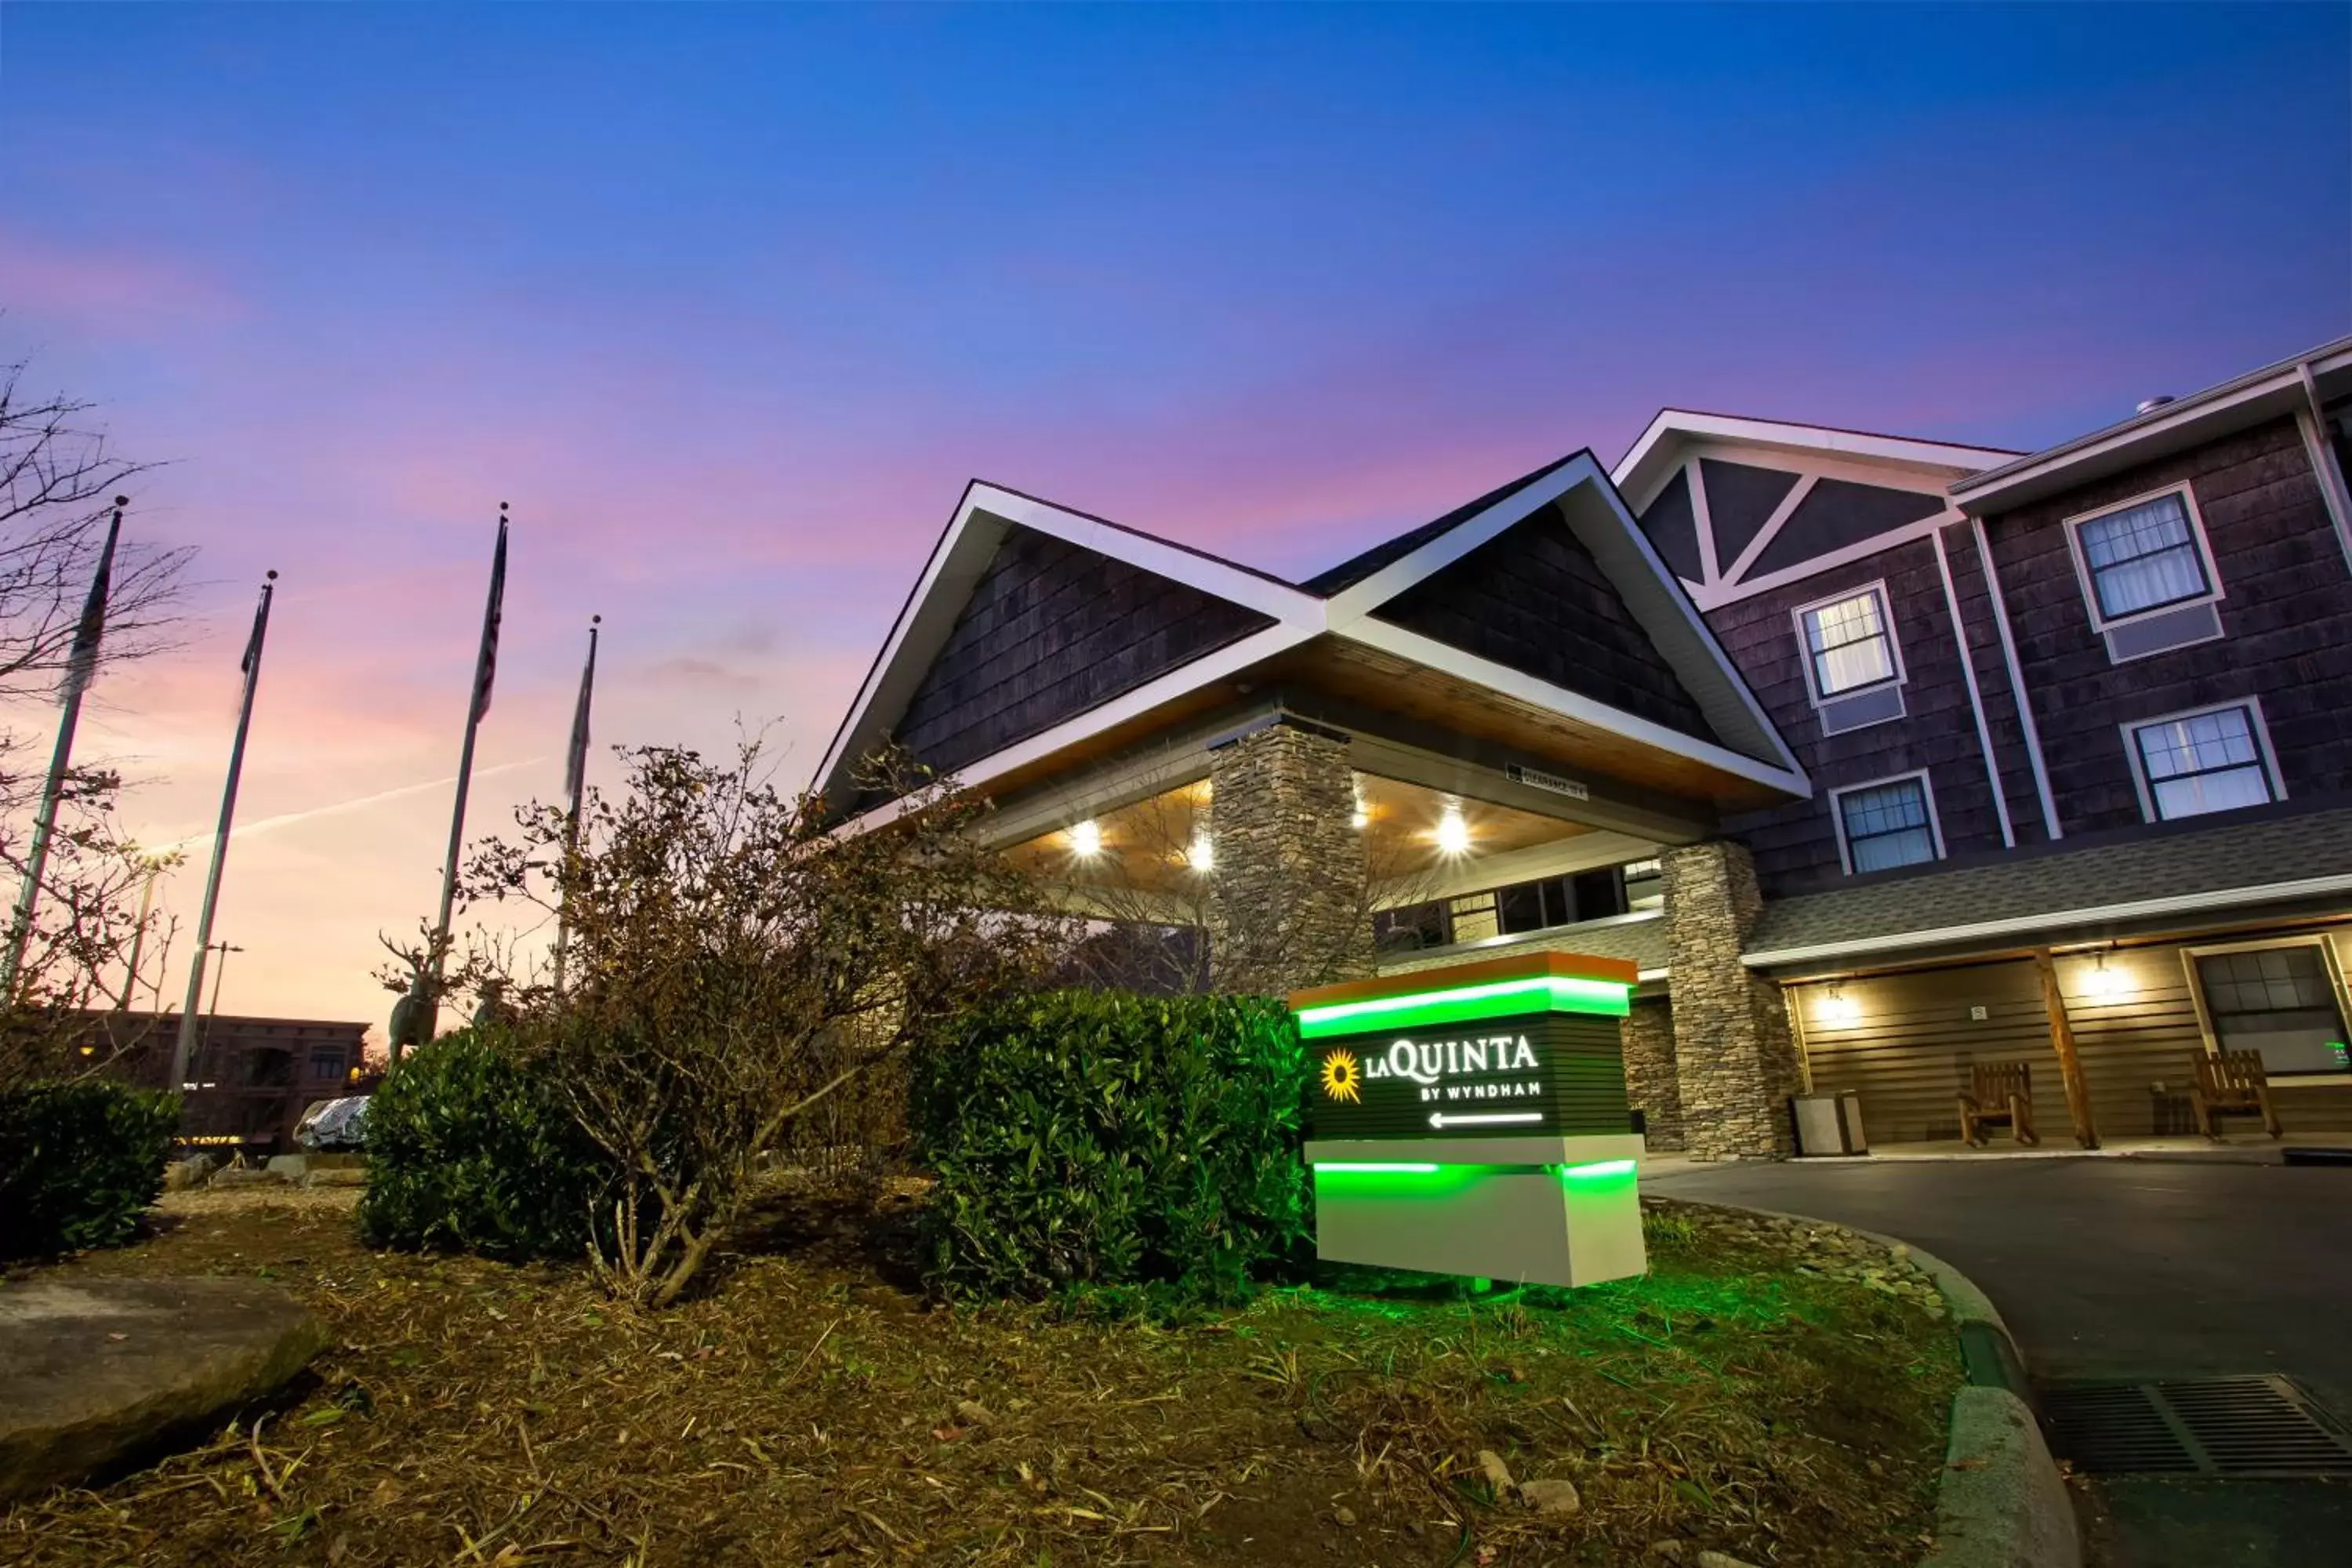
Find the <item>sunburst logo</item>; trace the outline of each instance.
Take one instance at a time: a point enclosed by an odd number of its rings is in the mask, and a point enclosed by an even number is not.
[[[1357,1058],[1350,1051],[1340,1049],[1324,1058],[1320,1074],[1320,1084],[1327,1097],[1335,1100],[1360,1102],[1361,1078]]]

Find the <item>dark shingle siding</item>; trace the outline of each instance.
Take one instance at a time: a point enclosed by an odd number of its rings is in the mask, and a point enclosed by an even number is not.
[[[2260,697],[2289,797],[2342,791],[2352,777],[2352,739],[2344,718],[2352,708],[2352,581],[2294,424],[2284,419],[2118,475],[1991,521],[1989,526],[2062,822],[2068,834],[2137,824],[2142,816],[2120,727],[2123,723],[2251,696]],[[2117,665],[2091,625],[2063,520],[2187,479],[2192,485],[2225,592],[2219,607],[2224,637]]]
[[[1924,768],[1928,769],[1938,822],[1949,854],[2002,847],[1999,827],[1932,542],[1916,539],[1783,588],[1748,597],[1708,613],[1706,619],[1815,785],[1813,799],[1726,819],[1725,829],[1749,845],[1767,895],[1783,895],[1842,877],[1831,791]],[[1883,580],[1906,674],[1904,718],[1827,737],[1811,703],[1792,613],[1798,606],[1860,589]]]
[[[1715,739],[1696,705],[1601,569],[1554,507],[1548,506],[1379,607],[1376,617],[1699,739]]]
[[[1761,576],[1802,563],[1830,552],[1859,543],[1945,510],[1942,496],[1833,479],[1822,479],[1796,508],[1752,565],[1749,575]]]
[[[897,737],[919,760],[943,772],[961,768],[1274,622],[1265,616],[1031,529],[1012,527],[895,729]]]
[[[1873,879],[1836,890],[1769,901],[1747,951],[1759,952],[1857,942],[2155,900],[2352,873],[2352,806],[2317,809],[2263,808],[2260,813],[2179,824],[2075,847],[2062,844],[1964,867]]]
[[[1718,564],[1726,574],[1801,478],[1796,473],[1704,458],[1700,465]]]
[[[1675,574],[1690,583],[1699,583],[1704,576],[1696,540],[1695,515],[1685,471],[1677,471],[1639,518],[1639,523],[1661,560]]]

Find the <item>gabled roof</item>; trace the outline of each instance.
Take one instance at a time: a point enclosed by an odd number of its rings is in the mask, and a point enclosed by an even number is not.
[[[1306,643],[1330,637],[1415,662],[1533,706],[1794,795],[1811,792],[1799,765],[1670,572],[1664,567],[1591,452],[1580,450],[1301,584],[1000,486],[976,481],[968,487],[818,770],[817,787],[845,807],[854,764],[887,741],[1010,531],[1028,528],[1257,613],[1265,624],[961,770],[965,782],[979,784]],[[1694,737],[1380,619],[1375,611],[1510,528],[1552,508],[1592,556],[1704,715],[1713,737]]]
[[[2021,456],[2013,450],[1952,444],[1878,433],[1664,407],[1611,469],[1612,480],[1637,509],[1643,507],[1678,468],[1688,447],[1711,440],[1801,454],[1832,454],[1942,471],[1952,478],[1976,473]]]

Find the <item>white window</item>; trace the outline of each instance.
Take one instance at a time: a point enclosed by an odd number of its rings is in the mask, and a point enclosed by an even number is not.
[[[2189,489],[2182,486],[2069,521],[2069,531],[2095,627],[2103,631],[2121,622],[2221,597],[2218,576]]]
[[[2148,821],[2168,820],[2264,804],[2284,797],[2257,700],[2178,714],[2123,727],[2145,816]]]
[[[1860,592],[1797,611],[1813,695],[1818,702],[1902,678],[1882,585],[1874,584]]]
[[[1843,861],[1849,873],[1861,874],[1939,859],[1943,849],[1927,771],[1833,791],[1832,800]]]

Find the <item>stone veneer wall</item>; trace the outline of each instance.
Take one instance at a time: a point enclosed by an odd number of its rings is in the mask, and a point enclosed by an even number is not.
[[[1653,1152],[1681,1151],[1685,1145],[1680,1087],[1676,1075],[1675,1021],[1671,1001],[1664,997],[1636,999],[1620,1029],[1630,1103],[1644,1113],[1647,1147]]]
[[[1686,1152],[1698,1159],[1780,1158],[1794,1152],[1787,1100],[1801,1088],[1801,1072],[1779,985],[1748,971],[1739,961],[1745,940],[1763,908],[1752,858],[1743,846],[1722,839],[1667,849],[1661,856],[1673,1000],[1674,1056]]]
[[[1221,747],[1211,757],[1211,834],[1215,864],[1209,912],[1211,983],[1220,991],[1251,991],[1277,995],[1303,986],[1369,976],[1375,972],[1366,848],[1353,820],[1356,801],[1347,742],[1289,723],[1275,723]]]

